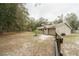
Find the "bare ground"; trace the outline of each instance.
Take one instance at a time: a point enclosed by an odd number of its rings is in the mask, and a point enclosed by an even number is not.
[[[0,55],[2,56],[6,56],[4,55],[9,56],[47,56],[45,55],[49,56],[52,56],[53,54],[53,46],[52,48],[53,44],[52,41],[52,37],[48,38],[48,40],[39,40],[38,37],[34,37],[34,34],[31,32],[24,32],[20,33],[13,33],[12,35],[12,33],[8,35],[0,35]]]

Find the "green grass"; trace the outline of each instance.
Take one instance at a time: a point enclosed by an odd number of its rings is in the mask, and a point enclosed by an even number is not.
[[[79,56],[79,45],[75,43],[78,42],[79,42],[79,33],[72,33],[72,34],[65,36],[63,42],[64,40],[62,49],[63,51],[63,55],[68,56],[75,56],[73,55],[78,56]]]
[[[64,39],[66,41],[73,41],[74,43],[74,41],[79,39],[79,34],[77,33],[72,33],[72,34],[65,36]]]

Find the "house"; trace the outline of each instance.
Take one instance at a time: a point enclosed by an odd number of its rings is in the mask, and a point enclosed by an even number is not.
[[[63,33],[67,35],[71,34],[72,28],[68,23],[59,23],[61,24],[57,24],[56,27],[56,33],[57,31],[60,35],[61,34]]]
[[[50,25],[46,25],[36,28],[41,31],[42,31],[43,34],[54,35],[55,35],[56,32],[60,34],[64,34],[63,33],[67,35],[71,34],[71,30],[72,30],[71,26],[67,23],[60,23],[58,24]]]
[[[43,34],[51,35],[55,35],[55,27],[52,25],[46,25],[44,26],[39,27],[36,29],[40,30]]]

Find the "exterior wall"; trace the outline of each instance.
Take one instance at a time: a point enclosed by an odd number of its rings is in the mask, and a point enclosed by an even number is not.
[[[43,34],[44,34],[44,29],[39,29],[40,33]]]
[[[48,29],[44,29],[44,34],[48,34]]]
[[[71,29],[67,26],[64,24],[60,25],[62,26],[56,27],[56,31],[60,34],[65,33],[67,35],[71,34]]]
[[[71,34],[71,30],[66,24],[62,23],[57,25],[56,25],[54,29],[54,27],[46,28],[42,28],[41,30],[42,34],[46,34],[49,35],[47,34],[51,35],[55,35],[55,31],[60,34],[65,33],[67,35]],[[55,28],[56,28],[56,29],[55,30]]]
[[[49,29],[48,30],[48,34],[51,35],[55,35],[55,29],[51,28]]]
[[[45,30],[41,32],[44,34],[49,35],[55,35],[55,29],[51,28],[47,29],[49,28],[45,29],[43,29]]]

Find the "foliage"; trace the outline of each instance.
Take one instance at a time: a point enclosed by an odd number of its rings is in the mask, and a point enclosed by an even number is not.
[[[28,19],[28,15],[29,15],[28,11],[25,9],[23,4],[19,4],[13,3],[15,4],[10,3],[12,4],[8,3],[3,4],[5,3],[1,3],[0,6],[0,32],[4,32],[17,31],[24,31],[26,28],[26,24],[28,23],[26,23]]]
[[[41,25],[43,24],[48,24],[48,20],[42,17],[37,20],[32,17],[30,17],[29,22],[29,24],[28,25],[32,32],[33,31],[37,29],[37,27],[43,26]]]
[[[48,24],[48,19],[46,19],[42,17],[38,19],[37,22],[37,26],[41,26],[43,23],[44,25]]]
[[[39,33],[39,31],[37,30],[32,31],[36,34],[35,35],[36,37]]]
[[[66,18],[66,20],[75,31],[78,27],[78,23],[79,25],[78,19],[75,13],[69,13],[71,14],[67,14],[65,20]]]
[[[71,14],[67,14],[64,18],[63,15],[57,17],[57,19],[52,23],[56,24],[64,22],[68,22],[70,26],[71,26],[73,30],[77,30],[79,26],[79,23],[78,18],[75,13],[69,13]]]
[[[55,19],[54,24],[62,23],[63,21],[63,15],[59,16],[58,16],[56,20]]]
[[[49,22],[48,19],[46,19],[42,17],[38,19],[37,20],[32,17],[29,17],[28,9],[25,7],[25,4],[17,3],[19,4],[15,3],[14,4],[10,3],[4,3],[6,4],[2,3],[0,5],[0,32],[7,32],[22,31],[32,31],[36,30],[36,28],[41,26],[44,25],[51,24],[52,26],[52,22]],[[77,29],[79,26],[79,22],[77,18],[76,14],[72,13],[71,14],[67,14],[65,18],[70,25],[71,25],[73,29]],[[56,24],[63,22],[63,15],[59,16],[57,18],[54,22]]]

